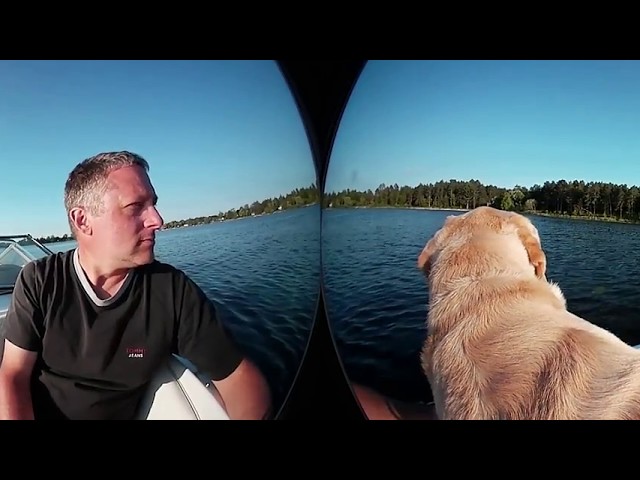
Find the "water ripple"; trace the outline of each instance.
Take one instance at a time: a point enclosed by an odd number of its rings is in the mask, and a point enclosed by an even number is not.
[[[320,284],[320,214],[318,206],[264,216],[184,229],[167,231],[159,235],[157,253],[159,259],[168,261],[189,274],[217,304],[222,319],[241,345],[264,369],[280,403],[290,388],[302,360],[312,327]]]

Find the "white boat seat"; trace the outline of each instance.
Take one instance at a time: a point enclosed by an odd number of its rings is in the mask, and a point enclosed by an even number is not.
[[[144,397],[137,416],[138,420],[230,420],[223,406],[214,395],[214,386],[206,387],[193,372],[188,369],[177,356],[171,356],[165,366],[157,372]]]

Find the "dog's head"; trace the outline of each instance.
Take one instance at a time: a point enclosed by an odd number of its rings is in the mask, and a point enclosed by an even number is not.
[[[482,206],[461,215],[451,215],[445,220],[444,224],[428,241],[418,257],[418,266],[428,277],[440,253],[444,247],[453,243],[462,246],[473,236],[490,232],[515,235],[521,242],[528,256],[529,262],[538,278],[544,278],[546,271],[546,258],[541,246],[539,234],[536,228],[529,219],[519,214]]]

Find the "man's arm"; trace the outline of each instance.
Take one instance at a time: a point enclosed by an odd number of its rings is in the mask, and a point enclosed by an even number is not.
[[[35,265],[32,261],[23,267],[16,281],[8,311],[4,321],[4,342],[4,353],[0,363],[0,419],[34,419],[31,389],[31,375],[42,343],[43,327],[43,317],[37,301],[36,272]]]
[[[37,353],[23,349],[5,339],[4,348],[4,353],[0,367],[0,420],[34,420],[30,384],[33,367],[37,358]]]
[[[245,358],[232,373],[222,380],[212,382],[222,398],[226,410],[231,419],[246,420],[259,420],[272,418],[272,411],[271,394],[268,384],[259,369],[249,360]]]
[[[179,274],[178,279],[180,286],[180,293],[177,298],[179,317],[179,323],[176,353],[192,362],[201,373],[207,375],[222,398],[222,402],[231,419],[263,419],[271,416],[271,393],[265,377],[258,367],[245,356],[219,318],[216,307],[199,286],[185,275]]]

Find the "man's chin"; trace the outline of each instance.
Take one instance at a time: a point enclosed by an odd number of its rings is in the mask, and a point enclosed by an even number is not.
[[[137,266],[141,266],[150,264],[154,262],[155,260],[155,255],[153,251],[149,251],[151,252],[142,252],[133,257],[134,262]]]

